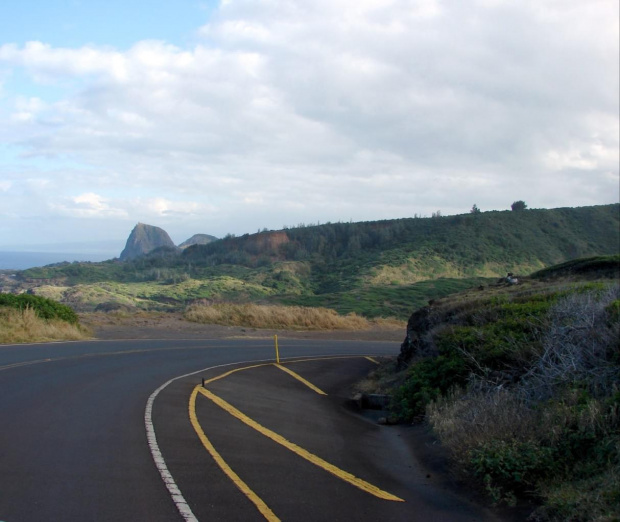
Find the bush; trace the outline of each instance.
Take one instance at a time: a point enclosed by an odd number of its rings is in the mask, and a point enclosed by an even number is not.
[[[427,408],[427,415],[435,432],[465,470],[480,480],[495,502],[514,502],[517,496],[532,495],[543,499],[544,505],[536,515],[536,520],[616,520],[620,515],[618,480],[620,473],[620,380],[618,286],[596,286],[566,292],[541,314],[531,314],[532,330],[529,334],[510,313],[504,318],[496,311],[486,314],[491,326],[481,321],[477,327],[455,327],[438,343],[445,351],[449,345],[459,345],[464,356],[478,356],[478,373],[469,373],[465,388],[435,399]],[[502,349],[500,336],[488,335],[504,328],[500,323],[509,318],[508,331],[528,333],[519,342],[509,342],[517,354],[519,349],[525,353],[520,363],[504,371],[481,371],[480,360],[486,364],[509,363],[509,359],[498,358]],[[588,511],[599,514],[599,518],[589,518]],[[568,497],[578,491],[578,497]]]
[[[5,306],[0,308],[0,343],[18,343],[85,339],[92,335],[89,331],[78,324],[73,324],[66,321],[54,319],[49,320],[40,318],[32,308],[19,309]]]
[[[529,490],[538,483],[540,479],[552,475],[554,471],[556,451],[554,448],[542,446],[533,441],[503,440],[499,439],[489,442],[470,452],[470,463],[476,476],[482,479],[488,491],[495,502],[506,501],[512,503],[516,493],[523,493]]]
[[[520,200],[516,201],[511,204],[511,210],[514,211],[522,211],[526,209],[527,205],[524,201]]]
[[[550,484],[544,491],[545,505],[537,510],[534,521],[580,521],[615,522],[620,520],[620,470],[617,466],[604,471],[599,475],[591,478],[572,482],[559,482]]]
[[[79,320],[74,310],[67,306],[49,299],[29,294],[21,294],[17,295],[11,294],[0,294],[0,306],[4,306],[21,310],[30,309],[34,310],[38,317],[48,320],[56,319],[65,321],[73,324],[77,324]]]
[[[469,371],[464,356],[454,349],[444,349],[437,357],[424,359],[413,364],[403,385],[398,388],[393,396],[391,409],[399,417],[410,421],[414,416],[423,414],[427,405],[432,401],[445,394],[453,387],[465,384]]]
[[[549,312],[549,326],[543,342],[543,347],[531,369],[523,376],[520,392],[529,396],[530,400],[542,400],[552,397],[557,390],[573,383],[585,383],[592,396],[604,396],[611,393],[613,384],[618,382],[620,377],[620,369],[618,365],[618,339],[620,335],[620,323],[614,313],[614,307],[620,293],[620,287],[614,286],[606,289],[572,294],[559,301]]]
[[[540,431],[540,415],[534,410],[530,408],[517,396],[508,389],[495,386],[484,380],[470,381],[465,390],[455,390],[446,396],[432,402],[427,408],[428,420],[444,445],[448,448],[457,462],[464,468],[469,467],[469,455],[470,451],[498,439],[513,440],[533,440]]]

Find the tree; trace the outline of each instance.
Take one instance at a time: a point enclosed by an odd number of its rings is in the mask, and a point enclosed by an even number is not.
[[[481,213],[480,209],[478,208],[476,204],[475,203],[470,211],[471,214],[477,214]]]
[[[522,211],[526,209],[527,205],[524,201],[520,200],[512,203],[511,207],[512,211]]]

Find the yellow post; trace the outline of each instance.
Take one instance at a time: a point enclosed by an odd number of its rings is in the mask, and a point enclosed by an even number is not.
[[[276,356],[276,361],[279,365],[280,361],[279,358],[278,341],[277,335],[274,335],[275,344]]]

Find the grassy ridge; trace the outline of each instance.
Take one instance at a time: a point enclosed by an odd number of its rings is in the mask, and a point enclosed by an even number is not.
[[[620,249],[620,239],[617,233],[620,223],[620,204],[601,206],[515,212],[490,212],[431,218],[415,218],[356,223],[339,223],[286,229],[281,232],[266,232],[238,237],[229,237],[209,244],[188,247],[181,254],[166,249],[130,262],[77,263],[51,268],[32,269],[22,272],[26,278],[45,278],[62,277],[73,283],[110,280],[132,282],[151,280],[173,280],[185,274],[196,279],[217,275],[217,266],[226,265],[253,268],[267,267],[281,261],[308,262],[316,285],[330,285],[330,276],[342,271],[368,273],[372,267],[414,265],[412,269],[427,279],[443,276],[500,276],[505,270],[526,273],[570,259],[590,255],[616,254]]]

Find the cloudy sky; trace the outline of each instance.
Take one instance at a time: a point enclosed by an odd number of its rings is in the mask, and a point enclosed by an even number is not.
[[[238,234],[305,223],[375,220],[441,213],[445,215],[469,212],[474,203],[482,210],[506,210],[514,200],[524,200],[532,209],[616,203],[619,199],[619,6],[617,0],[160,0],[25,0],[3,4],[0,20],[0,248],[77,241],[125,241],[136,222],[163,227],[177,244],[195,233]]]

